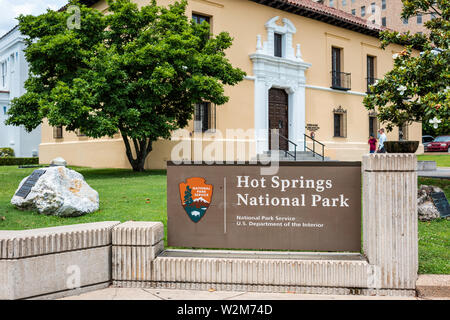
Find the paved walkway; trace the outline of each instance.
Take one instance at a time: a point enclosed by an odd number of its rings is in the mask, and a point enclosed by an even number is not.
[[[423,177],[437,178],[446,179],[450,179],[450,167],[437,167],[437,170],[431,171],[418,171],[418,176]]]
[[[242,300],[418,300],[441,299],[450,300],[450,298],[428,298],[406,297],[378,296],[333,295],[319,295],[307,294],[285,293],[267,293],[245,292],[217,291],[178,290],[172,289],[152,289],[130,288],[114,288],[110,287],[105,289],[90,292],[74,296],[63,298],[60,300],[235,300],[233,301]]]

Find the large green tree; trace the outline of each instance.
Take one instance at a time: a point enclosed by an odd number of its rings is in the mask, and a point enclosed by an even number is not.
[[[449,48],[450,40],[450,0],[402,0],[403,4],[402,18],[407,19],[421,14],[431,16],[431,20],[425,22],[426,32],[422,34],[416,34],[387,31],[381,33],[381,41],[383,49],[392,44],[402,45],[404,50],[394,55],[394,68],[389,72],[371,88],[371,92],[364,100],[365,107],[370,110],[377,110],[379,118],[390,132],[395,126],[399,127],[417,121],[422,121],[425,126],[430,126],[429,121],[435,119],[441,121],[435,133],[448,134],[450,131],[450,52]]]
[[[183,0],[166,7],[158,6],[155,0],[140,8],[129,0],[108,0],[109,10],[106,14],[80,4],[76,0],[69,3],[80,7],[80,26],[69,28],[74,11],[48,11],[40,16],[22,15],[18,17],[20,30],[27,38],[26,56],[31,71],[25,84],[26,94],[12,101],[7,125],[24,125],[27,130],[32,130],[46,118],[51,126],[64,126],[68,131],[80,130],[87,136],[96,138],[113,135],[120,132],[126,148],[126,154],[134,171],[143,171],[146,159],[152,148],[153,142],[160,138],[168,139],[173,130],[184,127],[192,117],[196,103],[206,101],[219,105],[226,103],[229,99],[224,93],[224,85],[236,85],[246,75],[243,71],[232,66],[226,57],[225,50],[232,45],[232,39],[226,31],[212,36],[208,23],[197,24],[185,15],[187,1]]]

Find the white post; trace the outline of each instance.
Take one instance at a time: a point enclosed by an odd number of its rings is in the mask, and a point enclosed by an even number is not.
[[[417,278],[418,266],[417,179],[416,165],[417,161],[415,154],[373,154],[363,156],[363,244],[364,252],[370,264],[379,268],[379,283],[381,289],[400,289],[414,290]]]

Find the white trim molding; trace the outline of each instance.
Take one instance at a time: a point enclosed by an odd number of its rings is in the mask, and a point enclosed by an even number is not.
[[[283,19],[284,25],[280,26],[275,23],[280,17],[274,17],[265,24],[267,31],[267,39],[262,46],[261,35],[257,35],[257,41],[256,52],[250,55],[253,65],[253,70],[255,85],[255,139],[257,144],[256,151],[259,155],[268,149],[268,91],[272,88],[276,88],[285,89],[289,96],[289,139],[302,147],[305,130],[305,91],[306,81],[305,72],[312,64],[304,62],[302,58],[299,43],[295,54],[292,45],[292,35],[297,31],[292,22],[285,18]],[[278,57],[274,56],[274,33],[281,34],[283,38],[282,45],[283,57]]]

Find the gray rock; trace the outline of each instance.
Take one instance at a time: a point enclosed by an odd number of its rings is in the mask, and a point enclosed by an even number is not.
[[[51,165],[54,166],[67,166],[67,164],[66,160],[61,157],[58,157],[56,158],[51,161]]]
[[[440,214],[438,210],[435,206],[433,200],[432,202],[431,193],[438,192],[442,192],[442,189],[433,186],[421,185],[418,190],[418,197],[417,201],[418,213],[418,217],[420,221],[430,221],[439,218]]]
[[[22,210],[36,210],[43,214],[67,217],[74,216],[78,216],[94,212],[99,209],[99,197],[98,192],[91,188],[85,181],[82,175],[75,171],[62,166],[45,168],[46,172],[39,178],[35,185],[31,188],[31,192],[24,198],[14,195],[10,203]],[[28,177],[22,180],[16,192],[19,190]]]

